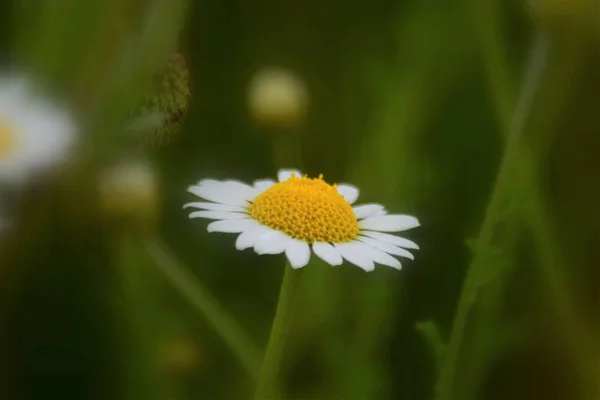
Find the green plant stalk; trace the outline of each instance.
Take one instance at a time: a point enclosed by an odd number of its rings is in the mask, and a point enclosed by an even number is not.
[[[514,170],[513,165],[519,150],[523,130],[546,65],[548,50],[548,42],[546,37],[540,34],[536,39],[532,49],[522,90],[514,114],[505,147],[504,155],[500,165],[496,180],[476,242],[474,258],[469,268],[464,282],[452,328],[446,356],[444,361],[436,391],[437,399],[453,399],[456,368],[469,314],[481,286],[479,269],[485,267],[478,257],[477,250],[486,248],[492,241],[496,225],[502,217],[502,202]]]
[[[280,390],[281,362],[283,355],[286,342],[294,316],[302,274],[302,270],[295,270],[286,262],[279,298],[268,342],[266,348],[263,364],[260,370],[255,396],[255,400],[264,399],[276,399],[280,394]]]
[[[125,297],[121,300],[123,315],[128,323],[127,339],[125,343],[126,379],[125,393],[127,399],[160,399],[168,396],[171,390],[165,380],[161,376],[159,359],[155,350],[158,345],[158,339],[162,332],[156,330],[156,313],[160,311],[155,290],[156,277],[151,274],[144,274],[145,268],[150,261],[145,255],[141,242],[136,234],[126,231],[117,233],[118,259],[118,272],[120,280],[120,295]]]
[[[507,133],[509,123],[514,107],[514,101],[515,97],[513,79],[511,75],[508,61],[506,51],[509,48],[503,37],[501,15],[501,2],[497,0],[482,1],[478,0],[470,0],[469,5],[471,6],[476,30],[477,30],[481,53],[483,60],[487,77],[494,95],[495,106],[497,110],[497,114],[501,117],[499,122],[503,123],[503,133]]]
[[[527,211],[529,226],[536,240],[542,270],[541,272],[549,288],[552,305],[556,311],[566,338],[566,345],[585,386],[588,396],[585,398],[598,398],[598,376],[593,367],[597,361],[595,353],[588,349],[596,347],[596,338],[588,334],[582,323],[578,309],[573,303],[574,298],[569,281],[564,272],[565,268],[562,258],[557,256],[558,241],[555,236],[555,230],[549,222],[545,205],[538,192],[532,190],[530,203]]]
[[[549,146],[545,145],[536,159],[528,149],[522,148],[518,156],[519,171],[516,175],[520,180],[519,187],[526,191],[521,195],[529,200],[523,216],[525,223],[532,232],[540,259],[541,274],[547,282],[551,293],[550,300],[560,319],[568,341],[570,353],[584,378],[590,373],[589,354],[585,346],[591,343],[577,316],[578,307],[573,302],[575,297],[565,274],[566,266],[558,245],[558,241],[551,225],[547,208],[537,189],[539,185],[536,172],[537,166],[544,158]],[[506,139],[510,126],[510,115],[508,111],[512,105],[509,74],[505,54],[500,50],[507,48],[499,32],[480,23],[481,37],[493,37],[493,39],[482,40],[482,50],[486,66],[488,83],[494,95],[497,118]],[[566,93],[569,80],[562,79],[552,80],[559,88],[552,98],[557,99],[544,106],[549,110],[546,114],[555,115],[560,108],[560,104]],[[571,48],[567,58],[570,62],[559,67],[562,76],[571,77],[578,63],[578,48]],[[491,17],[492,3],[483,3],[474,1],[472,5],[479,11]],[[550,132],[542,132],[541,142],[550,142]]]
[[[261,354],[245,331],[227,312],[207,289],[200,284],[190,271],[178,262],[161,240],[155,237],[149,237],[145,243],[146,251],[150,254],[159,270],[180,292],[190,303],[206,320],[232,351],[250,376],[257,380],[260,365]]]

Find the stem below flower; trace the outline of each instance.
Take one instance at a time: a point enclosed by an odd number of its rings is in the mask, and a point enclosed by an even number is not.
[[[281,286],[279,298],[275,315],[266,349],[265,356],[258,380],[255,396],[255,400],[266,399],[273,399],[278,398],[280,389],[281,361],[286,341],[294,316],[301,279],[301,270],[294,270],[286,263],[285,270]]]

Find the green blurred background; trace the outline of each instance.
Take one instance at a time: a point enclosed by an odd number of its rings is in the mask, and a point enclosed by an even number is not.
[[[6,68],[27,68],[79,112],[83,128],[76,166],[58,179],[29,187],[16,204],[21,224],[2,241],[0,268],[0,399],[250,399],[262,353],[267,341],[282,276],[283,258],[236,251],[232,235],[207,234],[205,221],[189,220],[181,206],[193,198],[185,188],[203,178],[251,180],[274,176],[279,167],[300,167],[311,175],[322,173],[328,182],[350,182],[361,188],[360,202],[380,202],[393,212],[416,215],[423,226],[405,235],[422,247],[400,272],[380,266],[370,274],[348,264],[336,269],[314,259],[304,272],[299,302],[281,369],[285,399],[600,399],[600,287],[598,234],[600,230],[600,24],[600,4],[593,0],[328,1],[220,0],[67,0],[55,1],[4,1],[0,8],[2,61]],[[146,140],[123,132],[123,122],[152,92],[153,79],[175,52],[183,55],[189,74],[190,107],[162,146],[148,146]],[[125,218],[106,216],[95,184],[98,171],[115,160],[141,154],[150,159],[159,177],[158,205]],[[247,86],[256,72],[271,66],[285,67],[303,81],[307,95],[306,117],[292,124],[259,124],[248,109]],[[202,304],[220,303],[215,313],[234,319],[245,353],[240,357],[201,306],[192,304],[196,292]],[[166,277],[148,243],[159,243],[173,265],[191,273],[189,294]],[[275,148],[291,141],[302,159],[283,166]]]

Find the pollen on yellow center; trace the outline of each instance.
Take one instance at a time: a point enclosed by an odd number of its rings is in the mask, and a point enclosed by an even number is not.
[[[250,215],[259,222],[273,229],[281,231],[294,238],[310,243],[317,241],[337,243],[348,242],[356,238],[359,231],[358,221],[350,204],[337,191],[336,186],[327,184],[321,177],[315,179],[293,176],[287,180],[276,184],[259,195],[250,206]]]
[[[5,122],[0,121],[0,158],[10,155],[15,149],[17,144],[15,135],[10,125]]]

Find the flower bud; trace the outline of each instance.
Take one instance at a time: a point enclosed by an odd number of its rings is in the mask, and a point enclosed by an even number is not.
[[[131,217],[144,220],[153,220],[158,206],[158,193],[156,176],[150,164],[144,160],[125,160],[102,171],[98,177],[98,190],[100,197],[100,204],[105,214],[112,217]]]
[[[258,71],[248,84],[247,97],[249,111],[257,124],[272,127],[292,127],[302,121],[305,115],[308,103],[308,94],[304,81],[292,72],[279,67],[269,67]]]

